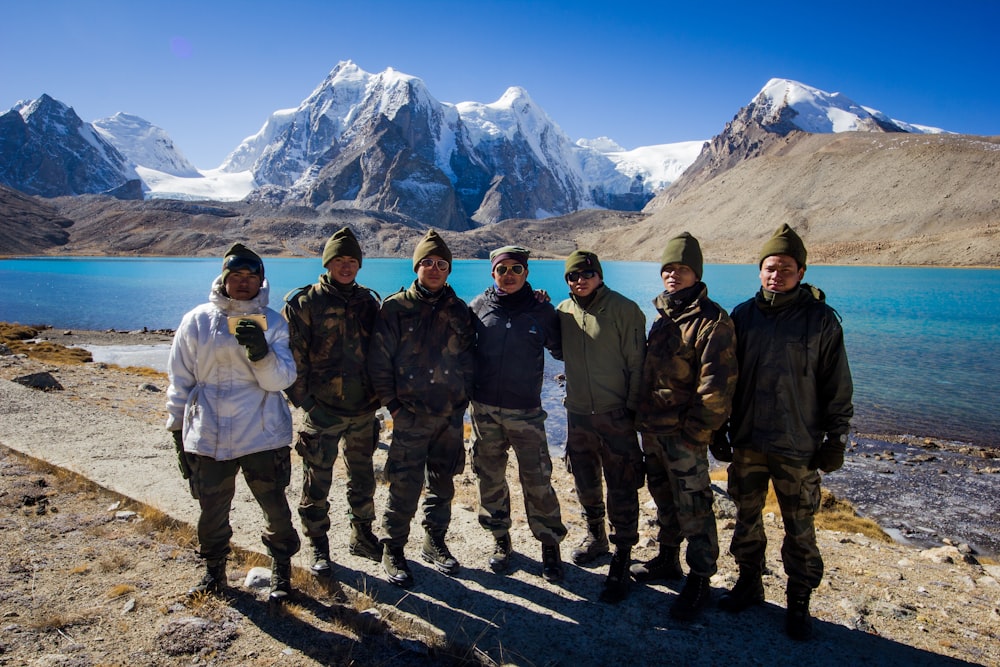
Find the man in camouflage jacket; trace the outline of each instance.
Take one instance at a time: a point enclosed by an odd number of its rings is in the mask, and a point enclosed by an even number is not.
[[[329,576],[331,572],[328,535],[330,524],[328,497],[332,483],[333,464],[342,445],[347,477],[347,496],[351,529],[349,553],[377,561],[381,560],[381,549],[373,532],[375,479],[372,460],[378,437],[375,414],[379,404],[367,373],[367,356],[379,308],[378,300],[369,289],[355,282],[363,258],[359,243],[350,228],[345,227],[329,237],[321,257],[326,271],[315,284],[300,289],[288,296],[282,313],[289,324],[291,350],[297,366],[297,379],[286,391],[289,400],[304,411],[303,429],[299,432],[295,446],[303,461],[303,486],[298,510],[305,534],[311,541],[313,553],[312,572],[318,576]]]
[[[631,575],[638,581],[683,578],[679,560],[680,543],[686,538],[689,573],[684,587],[670,609],[671,616],[679,620],[692,621],[710,600],[710,577],[716,573],[719,550],[707,451],[713,434],[728,418],[737,379],[734,327],[725,310],[708,298],[707,286],[701,281],[703,266],[700,244],[687,231],[669,241],[661,257],[661,276],[665,289],[653,302],[659,314],[648,335],[637,424],[642,436],[647,484],[657,507],[659,554],[650,561],[632,566]]]
[[[450,522],[455,476],[463,470],[465,459],[463,419],[473,388],[475,330],[468,306],[446,282],[451,270],[452,254],[436,231],[430,230],[416,247],[412,261],[417,278],[409,288],[389,296],[382,304],[369,357],[369,371],[376,393],[393,417],[393,433],[386,466],[390,494],[382,521],[384,553],[381,561],[390,582],[403,587],[412,585],[412,575],[403,552],[426,479],[422,524],[426,532],[421,554],[423,559],[450,576],[460,568],[444,541]]]

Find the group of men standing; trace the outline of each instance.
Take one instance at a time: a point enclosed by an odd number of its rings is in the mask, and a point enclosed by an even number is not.
[[[686,232],[670,240],[661,256],[662,293],[653,301],[658,314],[647,335],[644,312],[634,302],[607,286],[597,254],[580,250],[569,255],[563,272],[570,296],[555,307],[529,284],[529,251],[512,245],[490,253],[492,285],[467,305],[448,284],[453,255],[433,229],[418,242],[413,255],[414,283],[383,300],[356,281],[363,259],[359,242],[346,226],[329,239],[321,257],[327,273],[287,298],[281,317],[268,307],[262,260],[239,243],[228,250],[209,302],[184,317],[171,350],[168,408],[181,468],[202,508],[197,532],[207,572],[194,592],[223,590],[230,529],[228,519],[237,472],[241,469],[265,516],[264,543],[273,559],[271,600],[282,601],[290,592],[290,558],[300,547],[283,490],[289,483],[291,420],[281,393],[305,414],[294,446],[303,460],[303,486],[298,510],[317,577],[331,574],[329,497],[336,455],[343,448],[351,529],[349,553],[380,562],[390,583],[406,587],[414,581],[403,551],[423,493],[421,559],[449,576],[461,569],[446,542],[456,477],[465,467],[463,419],[468,410],[473,425],[472,464],[480,489],[479,522],[495,539],[487,564],[499,574],[510,569],[511,494],[506,480],[509,450],[515,453],[529,529],[541,545],[541,575],[549,582],[565,577],[559,545],[567,534],[555,492],[541,398],[545,350],[565,363],[567,426],[566,459],[588,531],[570,560],[585,567],[613,550],[600,599],[613,604],[627,597],[632,581],[686,580],[669,613],[678,620],[693,620],[708,603],[719,554],[708,453],[729,464],[729,492],[739,511],[730,551],[739,565],[739,580],[718,604],[734,614],[762,601],[765,539],[761,516],[769,482],[773,483],[786,527],[782,556],[788,577],[786,631],[796,639],[810,637],[809,597],[824,573],[812,522],[819,503],[820,475],[841,467],[853,408],[851,379],[838,317],[818,289],[801,282],[806,266],[806,248],[795,232],[783,224],[760,250],[760,291],[729,314],[707,296],[700,244]],[[389,411],[394,428],[386,463],[388,499],[376,538],[372,457],[378,444],[377,408]],[[639,489],[646,483],[656,504],[659,552],[647,562],[632,563],[632,550],[639,540]],[[680,565],[680,547],[686,539],[687,576]],[[252,434],[258,418],[267,438]],[[265,324],[246,316],[263,313]]]

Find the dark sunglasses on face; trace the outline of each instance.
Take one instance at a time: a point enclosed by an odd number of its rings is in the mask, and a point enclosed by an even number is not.
[[[499,265],[495,267],[495,271],[498,276],[503,276],[509,271],[516,275],[520,275],[524,273],[525,269],[524,265],[515,264],[517,265]]]
[[[263,268],[262,263],[252,258],[234,255],[226,258],[224,268],[231,272],[242,270],[246,270],[258,275],[263,275]]]
[[[447,271],[449,268],[449,264],[446,260],[440,259],[435,260],[430,258],[426,258],[419,261],[418,265],[425,268],[435,267],[441,271]]]
[[[585,270],[577,272],[576,271],[567,273],[565,277],[568,283],[576,282],[581,278],[588,280],[594,278],[598,273],[594,270]]]

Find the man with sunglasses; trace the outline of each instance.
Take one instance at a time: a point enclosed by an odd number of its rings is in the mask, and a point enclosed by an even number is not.
[[[496,544],[488,565],[500,574],[509,569],[512,546],[509,531],[512,525],[510,492],[506,477],[509,449],[513,449],[517,461],[529,528],[542,546],[542,576],[548,581],[560,581],[564,574],[558,546],[567,533],[562,521],[559,502],[551,483],[552,467],[544,425],[546,414],[541,404],[545,348],[549,349],[556,358],[562,358],[559,321],[551,302],[538,300],[527,279],[529,250],[516,246],[504,246],[490,253],[494,284],[472,300],[470,307],[475,319],[476,335],[476,377],[471,410],[473,433],[472,463],[479,480],[480,503],[479,523],[493,534]]]
[[[289,323],[290,344],[298,370],[297,380],[285,391],[291,402],[304,410],[303,424],[295,443],[296,451],[302,456],[303,483],[298,510],[303,529],[312,546],[312,574],[318,577],[331,576],[329,497],[338,450],[342,447],[347,479],[348,512],[351,525],[348,552],[380,563],[383,550],[371,528],[375,518],[374,497],[376,484],[372,460],[378,441],[375,413],[379,403],[367,374],[367,355],[379,309],[379,300],[373,291],[356,281],[363,259],[360,244],[350,228],[345,226],[330,237],[322,250],[322,264],[325,270],[316,283],[294,291],[287,298],[282,313]]]
[[[272,558],[271,603],[283,603],[291,592],[291,558],[301,548],[285,493],[291,474],[292,417],[282,392],[296,379],[296,367],[288,344],[288,328],[282,316],[267,306],[269,290],[261,257],[238,242],[225,253],[222,274],[214,280],[208,301],[185,314],[174,336],[168,362],[167,427],[173,434],[182,474],[189,482],[192,497],[199,501],[200,511],[197,528],[200,557],[206,562],[206,574],[190,594],[222,593],[227,586],[226,565],[232,534],[229,517],[239,471],[263,512],[265,523],[262,540]]]
[[[637,304],[606,286],[598,257],[594,252],[577,250],[565,262],[565,277],[571,296],[558,305],[566,379],[567,439],[567,460],[587,525],[588,533],[578,548],[571,553],[574,563],[581,565],[590,563],[609,551],[609,538],[605,528],[606,517],[611,527],[610,541],[615,547],[600,600],[616,604],[628,595],[631,549],[638,541],[638,490],[643,484],[643,459],[634,423],[645,351],[645,316]],[[605,505],[602,475],[607,485],[607,500]]]
[[[453,576],[460,567],[445,543],[455,489],[453,477],[464,469],[463,420],[473,385],[475,331],[468,306],[446,282],[451,270],[452,253],[437,232],[430,229],[416,247],[412,258],[416,279],[410,287],[386,298],[381,307],[369,355],[369,373],[376,393],[393,418],[393,432],[386,467],[390,493],[382,521],[383,567],[391,584],[408,587],[414,580],[403,553],[421,493],[425,488],[422,525],[426,531],[420,557],[441,572]]]

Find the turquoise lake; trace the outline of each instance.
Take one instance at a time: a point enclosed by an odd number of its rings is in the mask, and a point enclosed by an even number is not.
[[[808,269],[805,280],[825,290],[828,303],[841,313],[855,385],[855,430],[870,433],[918,435],[1000,447],[1000,403],[995,392],[1000,371],[1000,270],[815,266]],[[207,299],[208,290],[222,263],[216,258],[25,258],[0,260],[0,321],[83,329],[174,329],[186,311]],[[633,299],[643,308],[650,323],[654,314],[650,301],[662,290],[657,264],[638,262],[605,262],[604,271],[607,285]],[[704,278],[712,298],[728,309],[752,296],[759,286],[755,265],[706,265]],[[279,310],[285,292],[314,281],[323,270],[317,259],[265,258],[266,272],[271,288],[271,306]],[[410,260],[366,258],[358,280],[385,296],[410,283],[414,276]],[[466,301],[488,287],[491,272],[486,260],[457,260],[450,283]],[[546,289],[556,303],[566,296],[562,261],[531,261],[529,282],[537,289]],[[546,408],[555,416],[550,395]]]

